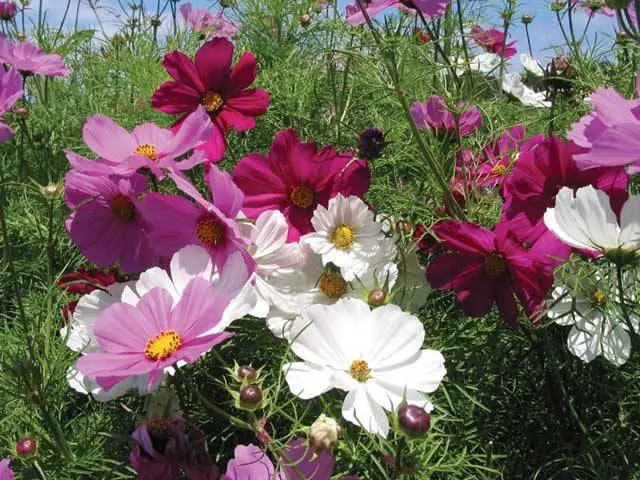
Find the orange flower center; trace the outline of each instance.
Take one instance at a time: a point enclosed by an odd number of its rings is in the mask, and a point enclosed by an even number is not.
[[[202,244],[209,247],[213,247],[219,244],[224,239],[224,230],[219,220],[213,215],[209,214],[201,218],[196,225],[196,236]]]
[[[491,254],[484,257],[484,267],[487,274],[491,276],[499,276],[503,274],[506,270],[507,265],[505,259],[499,255],[495,254]]]
[[[149,360],[153,361],[164,360],[177,350],[180,349],[183,343],[181,336],[173,330],[166,330],[153,337],[147,342],[145,350],[145,357]]]
[[[212,113],[216,113],[220,111],[224,103],[224,101],[221,95],[217,93],[208,91],[209,92],[205,92],[202,98],[202,104],[208,112]]]
[[[599,290],[595,290],[592,294],[591,298],[592,302],[595,306],[602,306],[606,305],[607,301],[606,295],[603,291]]]
[[[508,172],[508,167],[500,163],[498,163],[492,168],[491,172],[494,176],[495,175],[501,176]]]
[[[125,222],[131,221],[135,216],[135,208],[133,202],[127,197],[123,195],[119,195],[111,201],[111,211],[114,216],[119,220]]]
[[[354,228],[350,226],[345,224],[340,224],[333,232],[331,238],[332,243],[338,248],[345,250],[351,247],[355,239],[355,232]]]
[[[359,382],[363,383],[367,381],[370,377],[371,370],[370,369],[367,362],[364,360],[355,360],[350,364],[349,374],[355,379]]]
[[[297,186],[292,189],[290,195],[290,199],[295,206],[302,208],[306,208],[310,207],[313,203],[314,199],[314,192],[306,186]]]
[[[154,162],[157,161],[158,154],[157,150],[155,146],[150,144],[142,144],[137,147],[134,152],[136,155],[143,156]]]
[[[325,272],[320,276],[319,283],[319,288],[328,298],[337,299],[341,297],[346,293],[347,285],[345,280],[338,274],[330,272]]]

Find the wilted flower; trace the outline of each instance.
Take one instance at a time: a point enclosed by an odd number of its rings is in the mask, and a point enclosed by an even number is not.
[[[369,128],[360,133],[359,138],[359,157],[369,160],[372,160],[379,157],[385,146],[385,140],[383,131],[377,128]]]

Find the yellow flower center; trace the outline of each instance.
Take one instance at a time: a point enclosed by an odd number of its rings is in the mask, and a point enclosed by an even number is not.
[[[349,371],[350,375],[359,382],[363,383],[367,381],[370,377],[371,370],[370,369],[367,362],[364,360],[354,360],[351,364]]]
[[[145,350],[145,356],[148,360],[155,361],[167,359],[170,355],[182,347],[182,339],[178,333],[173,330],[165,330],[148,341]]]
[[[491,173],[494,175],[501,176],[508,172],[508,167],[507,167],[501,163],[498,163],[492,168]]]
[[[297,186],[292,189],[290,195],[290,199],[295,206],[302,208],[306,208],[310,207],[313,203],[314,199],[314,194],[312,190],[305,186]]]
[[[600,290],[595,290],[592,294],[591,298],[592,302],[595,306],[602,306],[606,305],[607,301],[607,298],[604,292]]]
[[[210,247],[216,246],[218,244],[224,239],[224,230],[218,219],[212,215],[206,215],[199,220],[196,226],[196,238],[204,245]]]
[[[320,276],[319,283],[319,288],[326,296],[333,299],[337,299],[341,297],[346,293],[347,287],[346,281],[338,274],[330,272],[325,272]]]
[[[484,265],[486,273],[491,276],[500,276],[505,272],[506,268],[506,261],[500,256],[496,254],[491,254],[484,257]]]
[[[345,224],[341,224],[333,231],[331,239],[332,243],[337,247],[341,249],[347,249],[351,247],[354,241],[355,237],[355,230],[350,226]]]
[[[208,112],[212,113],[216,113],[220,111],[224,103],[223,97],[217,93],[209,91],[203,94],[202,100],[202,104]]]
[[[135,208],[133,203],[127,196],[120,195],[111,200],[111,211],[114,216],[119,220],[125,222],[131,221],[135,216]]]
[[[157,154],[157,150],[155,146],[150,144],[142,144],[137,147],[134,152],[136,155],[143,156],[154,162],[157,161],[158,156]]]

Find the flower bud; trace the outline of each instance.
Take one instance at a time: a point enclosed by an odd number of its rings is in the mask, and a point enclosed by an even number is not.
[[[606,5],[611,8],[619,9],[623,9],[627,8],[630,4],[632,0],[606,0]]]
[[[156,28],[160,26],[162,22],[160,17],[158,16],[153,16],[155,17],[151,18],[150,23],[152,27]]]
[[[566,2],[562,0],[554,0],[549,6],[550,10],[554,12],[559,12],[563,10],[566,6]]]
[[[241,379],[254,380],[257,376],[257,372],[255,368],[249,365],[242,365],[244,366],[240,366],[237,370],[237,375],[239,379]]]
[[[234,6],[234,0],[220,0],[219,3],[222,8],[229,8]]]
[[[29,115],[29,111],[28,107],[22,106],[14,106],[13,111],[13,112],[18,118],[22,119],[26,119]]]
[[[533,15],[529,13],[524,13],[521,18],[521,22],[526,25],[531,24],[533,20]]]
[[[321,414],[315,422],[310,426],[310,436],[312,444],[317,450],[324,450],[331,451],[336,445],[341,432],[341,426],[332,418]]]
[[[299,17],[300,24],[304,27],[306,27],[310,25],[312,17],[311,14],[307,13],[300,16]]]
[[[26,39],[26,35],[23,33],[20,32],[16,33],[16,39],[21,42],[24,42]]]
[[[401,427],[408,435],[417,436],[424,434],[430,429],[430,416],[424,408],[415,405],[403,404],[398,411],[398,417]]]
[[[16,447],[16,452],[18,456],[23,457],[28,457],[34,455],[37,451],[37,442],[35,438],[31,437],[23,437],[17,442]]]
[[[51,198],[55,197],[59,194],[61,190],[61,186],[57,184],[52,183],[41,187],[41,191],[44,196],[47,197]]]
[[[251,407],[255,407],[261,402],[263,398],[263,394],[261,389],[259,385],[255,384],[251,384],[244,387],[240,392],[240,397],[239,395],[241,405]]]
[[[372,307],[376,307],[384,305],[387,298],[387,294],[381,289],[375,289],[370,291],[367,298],[368,304]]]

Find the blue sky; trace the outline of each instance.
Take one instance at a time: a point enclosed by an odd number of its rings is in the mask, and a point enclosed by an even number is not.
[[[554,55],[553,46],[564,44],[563,38],[555,20],[555,16],[550,11],[545,0],[521,0],[518,16],[525,11],[534,15],[534,21],[530,26],[530,31],[534,53],[544,65],[548,59]],[[593,20],[587,36],[587,41],[593,44],[596,37],[608,48],[611,44],[615,29],[615,20],[599,14]],[[118,11],[117,0],[100,0],[96,2],[103,7],[100,14],[102,22],[108,34],[112,33],[117,29],[118,21],[110,11]],[[48,16],[50,22],[59,22],[62,17],[67,0],[42,0],[44,8],[49,11]],[[94,13],[88,8],[87,0],[80,0],[80,24],[88,26],[95,26],[96,22]],[[511,33],[512,40],[518,40],[517,49],[523,52],[528,50],[525,33],[523,26],[518,24]],[[587,21],[587,16],[581,12],[576,12],[575,19],[575,28],[577,36],[581,34]],[[495,18],[495,24],[500,25],[498,10],[496,7],[488,7],[486,14],[488,18]],[[218,3],[210,0],[191,0],[193,7],[208,7]],[[75,10],[78,0],[72,0],[68,23],[71,27],[75,17]],[[145,5],[154,10],[158,0],[145,0]],[[39,0],[31,0],[32,12],[35,14]],[[348,0],[338,0],[341,8],[346,4]],[[498,5],[503,2],[498,1],[494,2],[486,2]],[[127,0],[122,0],[123,4],[127,4]]]

